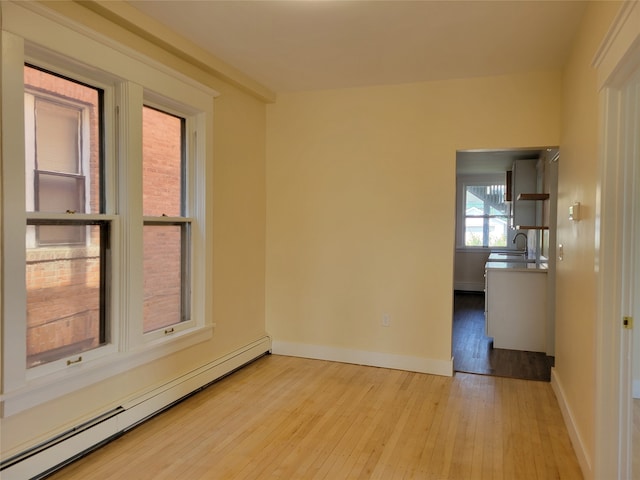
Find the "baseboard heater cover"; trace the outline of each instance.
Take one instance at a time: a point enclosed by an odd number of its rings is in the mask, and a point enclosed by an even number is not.
[[[150,418],[164,411],[266,354],[271,353],[271,339],[266,337],[183,376],[145,395],[141,399],[113,409],[41,443],[0,462],[0,479],[5,480],[37,480],[42,479],[139,425]]]
[[[57,435],[20,453],[0,462],[0,471],[7,469],[41,453],[42,452],[59,444],[91,428],[95,427],[101,423],[109,420],[124,411],[123,407],[118,407],[110,411],[102,414],[90,420]]]

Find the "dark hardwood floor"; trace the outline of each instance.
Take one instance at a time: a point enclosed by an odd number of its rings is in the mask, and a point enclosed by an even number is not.
[[[484,299],[484,293],[455,291],[454,296],[453,342],[454,370],[460,372],[490,375],[540,381],[550,381],[550,373],[555,359],[542,353],[500,349],[493,348],[493,342],[492,338],[485,336]]]

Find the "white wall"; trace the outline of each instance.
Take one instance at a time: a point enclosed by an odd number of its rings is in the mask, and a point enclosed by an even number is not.
[[[484,268],[489,255],[489,251],[480,251],[456,250],[454,266],[454,290],[483,292],[485,287],[484,280]]]

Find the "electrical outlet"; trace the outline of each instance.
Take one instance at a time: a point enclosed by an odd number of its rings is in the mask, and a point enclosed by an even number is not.
[[[389,314],[385,313],[382,317],[382,326],[387,327],[391,326],[390,325],[390,318]]]

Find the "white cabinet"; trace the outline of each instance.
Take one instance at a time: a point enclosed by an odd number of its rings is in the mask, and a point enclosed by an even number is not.
[[[537,171],[536,166],[537,160],[516,160],[513,165],[512,172],[512,195],[513,217],[513,226],[532,226],[536,224],[536,202],[526,201],[518,201],[517,199],[520,194],[536,193],[537,183]]]
[[[522,268],[486,268],[485,275],[485,302],[486,334],[494,339],[494,348],[539,352],[546,352],[547,273],[546,269],[541,269],[523,266]]]

